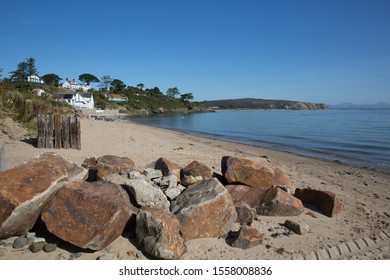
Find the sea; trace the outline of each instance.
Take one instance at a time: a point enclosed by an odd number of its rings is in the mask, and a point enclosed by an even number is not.
[[[344,163],[355,166],[371,169],[390,174],[390,110],[329,110],[307,111],[269,110],[234,110],[203,113],[164,115],[156,115],[145,117],[132,117],[131,121],[136,123],[190,133],[199,136],[215,139],[252,145],[317,158]]]

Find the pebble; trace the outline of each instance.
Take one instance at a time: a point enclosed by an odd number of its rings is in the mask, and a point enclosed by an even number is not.
[[[73,259],[80,258],[82,254],[81,252],[78,252],[70,254],[70,258]]]
[[[32,239],[36,237],[36,233],[34,232],[27,232],[26,236],[27,240],[28,240]]]
[[[45,246],[46,242],[44,238],[36,238],[30,246],[30,250],[31,252],[36,253],[42,250],[43,250],[44,246]]]
[[[20,237],[16,239],[15,240],[13,243],[12,248],[17,249],[23,248],[26,244],[27,243],[27,239],[24,237]]]
[[[47,253],[55,251],[57,249],[57,245],[52,243],[48,243],[44,246],[43,250]]]

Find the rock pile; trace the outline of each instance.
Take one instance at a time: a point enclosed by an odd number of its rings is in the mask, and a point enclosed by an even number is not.
[[[20,166],[0,173],[0,240],[12,236],[23,236],[13,245],[19,248],[27,245],[29,232],[40,216],[48,231],[60,239],[78,247],[95,251],[104,249],[127,230],[135,232],[136,244],[145,255],[160,259],[178,259],[186,250],[186,241],[198,238],[212,238],[227,235],[234,237],[230,245],[244,249],[259,245],[262,241],[264,235],[251,225],[257,215],[277,216],[298,216],[304,209],[301,199],[306,203],[313,203],[327,215],[331,217],[340,211],[341,205],[333,193],[316,191],[315,193],[298,189],[294,197],[294,188],[292,182],[281,169],[269,164],[244,158],[223,157],[221,163],[221,175],[213,173],[205,164],[195,161],[182,168],[165,158],[161,158],[144,170],[136,170],[133,161],[129,158],[110,155],[87,158],[81,167],[55,154],[45,153]],[[49,244],[37,237],[29,246],[32,252],[55,250],[57,244]],[[286,226],[301,234],[302,230],[292,223],[287,221]],[[235,223],[241,224],[240,231],[232,232]]]

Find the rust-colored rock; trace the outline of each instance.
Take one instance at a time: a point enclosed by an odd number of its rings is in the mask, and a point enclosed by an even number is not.
[[[238,158],[226,156],[222,158],[221,166],[222,168],[222,174],[226,179],[228,183],[237,183],[259,188],[271,188],[273,181],[273,169],[269,166],[267,164],[245,158]]]
[[[253,221],[255,217],[255,215],[251,207],[244,203],[237,203],[239,204],[235,204],[237,215],[236,223],[239,223],[243,225],[250,225]]]
[[[295,192],[294,196],[306,203],[310,204],[321,210],[323,214],[329,217],[333,217],[341,212],[342,205],[340,200],[335,193],[328,191],[323,191],[312,189],[307,188],[305,189],[301,189],[297,188]]]
[[[98,158],[96,167],[97,171],[97,175],[98,179],[102,180],[104,177],[112,173],[128,173],[133,170],[134,166],[134,162],[130,159],[126,157],[120,157],[112,155],[106,155]]]
[[[83,180],[87,178],[87,176],[88,170],[71,161],[64,158],[60,155],[55,153],[50,152],[46,152],[46,153],[41,154],[36,157],[29,162],[44,160],[55,161],[64,166],[67,172],[68,176],[68,182]]]
[[[228,190],[231,197],[233,201],[236,206],[240,204],[240,203],[244,203],[248,205],[249,207],[254,208],[260,204],[263,198],[266,194],[268,190],[267,189],[259,188],[255,188],[244,185],[227,185],[224,187]]]
[[[41,159],[35,158],[29,162],[20,166],[5,171],[0,173],[0,239],[6,238],[12,236],[24,234],[33,227],[44,206],[51,198],[68,180],[68,175],[65,164],[58,160],[48,159]]]
[[[177,177],[177,181],[180,181],[180,168],[177,164],[170,161],[169,160],[162,157],[155,162],[155,164],[154,168],[162,171],[163,176],[175,175]]]
[[[225,178],[229,184],[233,183],[238,184],[243,184],[251,187],[268,189],[273,186],[277,186],[279,185],[284,186],[288,189],[292,188],[292,183],[288,177],[283,172],[280,168],[271,165],[267,163],[264,163],[246,158],[239,158],[227,156],[222,158],[221,167],[222,173]]]
[[[82,164],[81,166],[87,169],[88,171],[88,177],[87,181],[92,182],[97,180],[97,157],[93,156],[90,157],[85,159]]]
[[[130,202],[128,195],[120,186],[107,182],[100,181],[92,183],[82,181],[71,183],[64,187],[52,198],[43,211],[41,216],[48,230],[58,237],[81,248],[95,250],[101,250],[107,246],[121,235],[132,213]]]
[[[226,188],[216,179],[212,177],[212,179],[202,181],[190,186],[182,193],[178,196],[174,205],[180,208],[175,212],[182,225],[182,234],[185,240],[189,240],[198,238],[217,237],[227,233],[231,228],[237,218],[237,214],[232,200]]]
[[[233,246],[231,247],[237,247],[243,249],[248,249],[258,245],[262,243],[264,236],[264,234],[260,232],[255,228],[250,226],[244,225],[240,228],[240,229],[233,241],[231,245]]]
[[[146,253],[160,259],[178,259],[186,250],[186,246],[183,238],[180,233],[180,223],[174,214],[167,210],[143,207],[137,215],[137,221],[136,234],[137,242],[141,250]]]
[[[302,213],[304,209],[301,200],[300,200],[281,189],[277,187],[273,187],[267,192],[259,206],[256,207],[257,214],[267,216],[296,216]]]
[[[210,168],[204,164],[197,161],[193,161],[181,170],[184,176],[188,176],[191,175],[195,177],[200,176],[204,179],[209,179],[213,177],[213,174]]]

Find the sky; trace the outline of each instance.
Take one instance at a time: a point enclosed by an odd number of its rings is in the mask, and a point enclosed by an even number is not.
[[[364,103],[390,102],[390,0],[163,0],[113,0],[109,1],[91,0],[46,1],[0,0],[0,66],[3,70],[3,76],[8,77],[10,72],[16,69],[18,63],[30,57],[35,58],[39,75],[54,73],[62,78],[77,79],[80,74],[89,73],[101,78],[105,74],[132,86],[142,83],[148,88],[159,87],[163,93],[170,87],[178,87],[181,93],[192,92],[197,101],[251,97],[255,98],[291,100],[337,104],[345,102]]]

